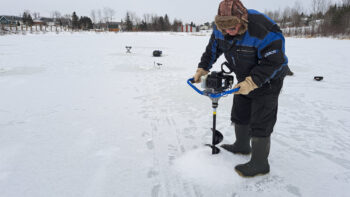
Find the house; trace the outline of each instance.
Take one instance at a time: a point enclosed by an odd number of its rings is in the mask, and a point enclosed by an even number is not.
[[[3,25],[17,25],[17,22],[21,20],[20,19],[19,17],[11,16],[0,16],[0,24]]]
[[[120,31],[122,26],[121,23],[122,22],[109,22],[105,23],[95,23],[94,25],[95,31],[105,31],[118,32]]]
[[[195,26],[188,24],[184,24],[186,25],[179,26],[177,31],[180,32],[197,32],[197,28]]]
[[[120,27],[121,23],[119,22],[109,22],[106,24],[107,26],[108,31],[114,32],[118,32],[120,31]]]
[[[54,26],[55,24],[54,19],[52,18],[41,17],[40,20],[46,25],[50,26]]]
[[[211,30],[211,27],[207,25],[202,25],[200,26],[199,27],[199,28],[201,31],[204,30],[202,31]]]
[[[45,23],[41,18],[37,18],[33,20],[33,24],[36,25],[45,25]]]

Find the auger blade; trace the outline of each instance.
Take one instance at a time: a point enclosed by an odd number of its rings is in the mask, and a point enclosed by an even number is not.
[[[217,147],[210,144],[207,144],[205,145],[211,147],[212,151],[212,154],[216,154],[220,153],[220,149]]]
[[[222,142],[223,140],[223,134],[217,130],[215,130],[215,133],[213,129],[210,129],[214,132],[213,137],[214,138],[213,141],[214,145],[216,145]]]

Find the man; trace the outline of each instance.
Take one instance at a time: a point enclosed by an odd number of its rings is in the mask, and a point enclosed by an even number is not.
[[[270,169],[268,158],[270,147],[270,137],[277,118],[278,97],[283,84],[283,80],[285,76],[288,61],[285,55],[285,41],[279,26],[273,21],[265,15],[254,10],[247,10],[239,0],[225,0],[220,3],[219,7],[218,14],[215,18],[215,25],[210,39],[205,51],[202,56],[194,77],[196,83],[200,83],[200,77],[207,74],[220,55],[224,54],[226,59],[236,76],[238,83],[234,88],[241,88],[234,94],[231,116],[231,120],[235,128],[236,141],[231,145],[226,144],[221,147],[235,154],[243,154],[247,155],[251,154],[251,158],[249,162],[244,164],[238,165],[235,168],[239,175],[246,177],[269,173]]]

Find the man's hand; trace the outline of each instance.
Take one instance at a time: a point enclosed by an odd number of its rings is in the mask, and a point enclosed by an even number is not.
[[[194,83],[200,83],[201,81],[201,77],[208,74],[210,72],[208,71],[207,71],[202,68],[198,68],[196,72],[196,74],[195,72],[193,79],[194,77]]]
[[[251,77],[251,76],[247,77],[246,77],[244,81],[241,82],[234,86],[236,87],[233,88],[239,88],[237,87],[241,88],[236,92],[233,94],[241,94],[246,95],[248,94],[255,89],[259,87],[254,83],[254,82]]]

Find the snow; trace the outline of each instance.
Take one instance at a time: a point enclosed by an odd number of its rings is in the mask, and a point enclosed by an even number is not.
[[[194,92],[185,82],[192,76],[209,38],[209,34],[161,33],[56,33],[47,34],[9,35],[0,37],[0,195],[5,197],[134,196],[230,196],[318,196],[349,196],[350,174],[350,96],[349,61],[350,41],[323,38],[309,39],[286,38],[286,50],[294,76],[287,77],[280,98],[278,121],[272,136],[270,160],[271,171],[268,175],[251,178],[241,178],[234,170],[234,166],[249,161],[249,156],[234,155],[224,151],[217,155],[211,155],[209,148],[202,145],[211,141],[211,100]],[[234,138],[233,128],[230,124],[230,114],[232,99],[232,95],[219,100],[217,127],[224,135],[224,143],[232,143]],[[163,57],[158,58],[152,57],[153,50],[163,50]],[[324,80],[319,82],[312,80],[315,75],[324,75]],[[124,46],[132,46],[131,54],[127,54]],[[222,57],[213,69],[218,71]],[[163,64],[158,68],[157,63]]]

